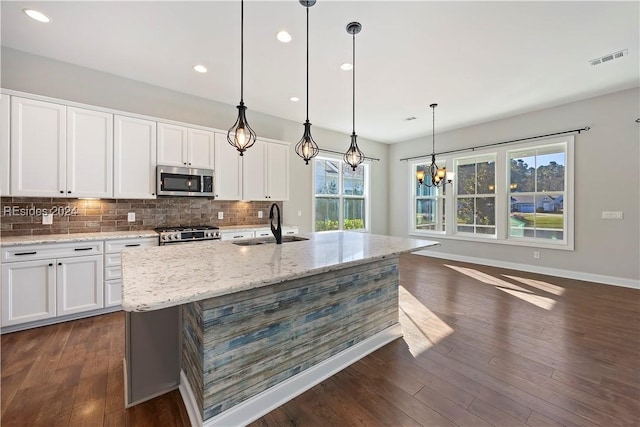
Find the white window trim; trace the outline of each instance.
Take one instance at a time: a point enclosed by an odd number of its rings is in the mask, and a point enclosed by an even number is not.
[[[415,205],[416,201],[415,180],[415,166],[421,164],[427,164],[431,162],[430,156],[412,160],[408,162],[408,185],[410,197],[409,204],[408,235],[414,237],[432,237],[444,239],[530,247],[546,249],[574,250],[574,230],[575,226],[574,199],[575,195],[574,186],[574,173],[575,169],[574,156],[575,135],[567,135],[562,137],[543,139],[505,146],[474,150],[472,155],[462,153],[458,156],[450,155],[437,156],[437,164],[455,165],[455,160],[485,155],[496,154],[496,235],[481,235],[469,233],[456,233],[455,228],[455,201],[456,193],[455,180],[445,196],[446,216],[444,232],[415,229]],[[528,148],[558,144],[566,144],[565,181],[565,238],[561,241],[545,241],[540,239],[515,237],[509,236],[509,211],[508,194],[505,190],[509,179],[509,170],[507,166],[509,152],[522,150]]]
[[[364,189],[365,211],[365,228],[361,229],[354,229],[344,230],[344,214],[342,200],[352,198],[357,199],[361,199],[362,197],[347,195],[342,195],[342,179],[338,179],[338,195],[327,195],[327,198],[336,198],[340,200],[339,217],[339,223],[342,227],[339,231],[345,231],[366,233],[370,233],[371,227],[370,221],[371,216],[370,209],[371,204],[370,181],[370,172],[371,162],[367,160],[361,164],[366,166],[364,169]],[[336,161],[341,163],[345,163],[341,156],[328,154],[315,157],[311,163],[312,164],[311,173],[312,171],[311,188],[311,205],[312,221],[311,228],[315,233],[315,225],[316,221],[315,212],[315,202],[316,198],[315,187],[315,172],[316,164],[315,160],[323,160]]]

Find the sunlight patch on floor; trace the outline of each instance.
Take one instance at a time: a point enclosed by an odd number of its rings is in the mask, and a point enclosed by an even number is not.
[[[403,330],[404,338],[412,355],[415,357],[427,350],[455,331],[443,321],[403,287],[399,286],[399,292],[400,320]]]
[[[503,276],[520,282],[524,284],[541,290],[559,296],[563,294],[565,290],[564,288],[550,283],[533,279],[507,275],[503,275]]]
[[[493,285],[496,289],[500,290],[538,307],[546,310],[550,310],[554,307],[556,300],[545,296],[537,295],[534,291],[519,286],[488,274],[471,268],[445,264],[445,266],[468,276],[486,284]],[[545,282],[532,279],[518,277],[506,275],[501,275],[517,281],[538,290],[556,295],[562,295],[564,289],[558,286]]]
[[[509,289],[497,287],[497,289],[512,295],[520,299],[544,309],[548,310],[552,309],[556,302],[554,299],[537,295],[530,293],[526,293]]]

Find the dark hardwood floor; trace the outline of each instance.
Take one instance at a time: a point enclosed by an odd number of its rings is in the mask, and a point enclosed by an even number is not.
[[[520,426],[640,426],[640,291],[578,281],[433,259],[416,255],[401,256],[401,319],[405,338],[396,340],[251,424],[251,426]],[[177,391],[124,411],[123,402],[124,315],[118,313],[3,335],[1,342],[1,426],[187,426],[189,420]]]

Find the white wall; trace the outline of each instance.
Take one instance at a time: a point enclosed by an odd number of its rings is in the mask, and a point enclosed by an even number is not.
[[[134,113],[146,115],[226,130],[235,122],[237,111],[235,107],[140,82],[7,48],[2,46],[0,87],[4,88]],[[301,107],[299,123],[252,111],[249,102],[247,116],[250,124],[259,136],[289,142],[291,146],[290,159],[291,186],[290,191],[290,200],[284,203],[284,220],[286,224],[299,225],[302,232],[311,231],[312,201],[312,186],[311,165],[307,166],[295,153],[294,149],[303,132],[302,122],[306,114]],[[387,160],[388,145],[359,138],[359,145],[367,156],[381,158],[380,162],[372,162],[371,173],[371,188],[375,190],[371,196],[372,233],[387,234],[388,214]],[[348,135],[312,126],[312,135],[321,148],[344,152],[348,147],[350,140]],[[302,211],[302,216],[298,217],[298,211]]]
[[[575,136],[575,251],[540,249],[541,259],[533,260],[533,248],[489,243],[480,243],[438,238],[442,245],[437,251],[444,254],[518,264],[634,280],[640,279],[640,126],[635,121],[640,115],[640,90],[636,88],[505,119],[477,125],[436,135],[436,151],[444,151],[589,126],[591,130]],[[398,159],[431,153],[431,138],[426,137],[390,146],[389,162],[391,166],[389,203],[393,208],[389,217],[389,231],[391,235],[407,236],[409,228],[409,205],[408,162]],[[624,220],[601,220],[601,211],[624,211]],[[439,114],[446,114],[446,110],[455,106],[439,105]]]

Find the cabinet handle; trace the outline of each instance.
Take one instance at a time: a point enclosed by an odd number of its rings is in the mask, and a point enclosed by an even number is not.
[[[237,235],[239,236],[233,236],[234,239],[238,238],[242,238],[244,236],[240,235]]]
[[[49,267],[53,266],[53,263],[49,263],[48,266],[51,266]]]
[[[86,251],[94,249],[91,247],[87,247],[89,248],[75,248],[74,251]]]
[[[69,194],[73,193],[71,191],[67,191],[68,195]]]
[[[184,162],[183,165],[187,165],[187,162]]]
[[[139,242],[138,244],[126,244],[125,247],[136,247],[140,246]]]
[[[155,193],[151,193],[151,195],[155,195]]]
[[[60,190],[60,193],[62,194],[65,192],[62,190]]]
[[[62,262],[58,262],[58,266],[61,266],[62,264]]]
[[[38,253],[34,251],[35,252],[26,252],[16,253],[15,256],[32,255],[34,255]]]

